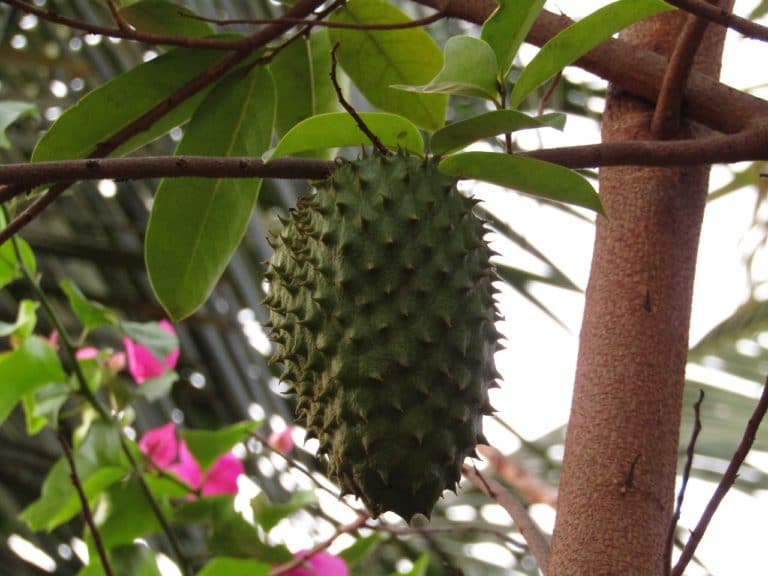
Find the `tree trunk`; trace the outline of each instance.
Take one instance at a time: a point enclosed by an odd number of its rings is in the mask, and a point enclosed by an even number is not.
[[[664,548],[673,505],[681,406],[696,255],[707,190],[709,167],[681,168],[616,167],[600,169],[600,194],[608,218],[598,217],[593,261],[587,291],[573,401],[568,428],[558,510],[547,576],[655,575],[664,573]],[[652,139],[649,129],[653,106],[612,89],[607,101],[603,122],[603,140]],[[675,11],[635,25],[622,38],[669,56],[686,17]],[[723,33],[711,25],[697,56],[697,71],[718,75]],[[696,133],[696,127],[684,126],[680,136]]]

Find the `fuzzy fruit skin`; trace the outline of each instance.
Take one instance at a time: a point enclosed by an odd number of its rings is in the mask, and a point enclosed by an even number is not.
[[[454,490],[460,478],[462,463],[478,443],[487,443],[482,433],[482,416],[492,412],[487,395],[497,376],[493,358],[498,338],[492,281],[496,279],[482,221],[471,212],[475,202],[458,193],[454,180],[439,173],[434,162],[407,155],[375,155],[354,162],[342,161],[329,179],[316,185],[317,194],[301,199],[272,243],[275,250],[266,274],[271,286],[265,303],[270,310],[271,336],[278,346],[272,360],[284,364],[283,379],[297,395],[297,419],[319,443],[319,453],[328,455],[328,472],[343,491],[360,497],[374,517],[391,510],[408,520],[417,512],[428,516],[445,489]]]

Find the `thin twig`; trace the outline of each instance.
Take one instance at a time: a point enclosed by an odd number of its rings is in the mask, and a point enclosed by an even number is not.
[[[86,496],[77,471],[76,464],[71,449],[63,431],[60,429],[56,431],[56,435],[70,469],[70,478],[80,500],[83,518],[88,526],[90,531],[105,574],[108,576],[113,576],[114,573],[111,566],[99,531],[96,525]]]
[[[515,523],[542,571],[546,568],[549,554],[549,544],[539,528],[532,519],[523,505],[518,501],[497,482],[493,479],[484,477],[476,468],[464,465],[461,472],[477,487],[490,498],[494,500],[505,509]]]
[[[651,122],[651,134],[658,139],[667,139],[678,133],[681,121],[681,110],[684,90],[694,62],[696,54],[707,29],[709,22],[690,13],[677,40],[669,61],[656,104]]]
[[[748,38],[764,41],[768,41],[768,27],[762,25],[740,16],[736,15],[721,7],[715,6],[703,0],[666,0],[667,3],[690,13],[741,33]]]
[[[313,556],[329,547],[334,541],[338,537],[343,534],[354,532],[363,527],[370,517],[367,513],[359,515],[356,520],[348,524],[338,527],[334,533],[327,539],[318,544],[306,552],[302,553],[290,561],[274,568],[269,574],[269,576],[278,576],[287,572],[301,565]]]
[[[352,117],[361,131],[369,138],[376,149],[381,153],[385,155],[390,154],[389,150],[385,147],[378,137],[373,133],[351,105],[345,98],[338,82],[336,73],[337,65],[336,52],[341,43],[336,42],[331,51],[331,66],[330,77],[336,93],[338,101],[342,106]]]
[[[471,533],[491,535],[507,543],[520,550],[527,550],[528,546],[524,543],[499,530],[482,526],[464,525],[455,525],[443,527],[437,527],[427,526],[416,528],[391,526],[381,524],[377,525],[367,525],[366,528],[377,531],[385,532],[396,535],[403,535],[418,534],[424,532],[435,534]]]
[[[114,1],[115,0],[107,0],[108,6],[111,14],[115,23],[120,30],[125,31],[129,31],[132,29],[130,27],[119,13],[119,10]]]
[[[671,576],[681,576],[694,553],[719,505],[738,477],[738,471],[753,445],[758,429],[768,409],[768,377],[763,386],[763,391],[756,407],[746,426],[743,436],[724,474],[685,546],[677,563],[671,572]]]
[[[691,471],[695,452],[695,447],[698,436],[702,428],[700,416],[701,407],[705,395],[703,389],[700,389],[698,399],[694,405],[694,424],[686,453],[686,461],[684,466],[680,488],[677,497],[674,513],[669,526],[664,557],[665,561],[664,568],[666,576],[669,576],[672,568],[672,552],[676,529],[681,513],[683,501]]]

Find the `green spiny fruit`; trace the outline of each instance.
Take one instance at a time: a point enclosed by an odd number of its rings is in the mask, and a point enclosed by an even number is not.
[[[390,509],[409,521],[416,512],[428,516],[444,490],[456,488],[465,456],[474,456],[476,443],[486,443],[481,426],[482,415],[492,412],[487,395],[497,376],[493,359],[497,338],[491,253],[484,240],[484,225],[472,212],[475,201],[459,194],[453,180],[439,173],[434,162],[407,155],[385,156],[377,154],[354,162],[342,161],[329,180],[319,183],[315,195],[301,199],[272,243],[275,250],[266,274],[271,286],[265,302],[270,310],[271,337],[278,344],[273,360],[284,365],[283,379],[297,395],[297,419],[319,443],[319,453],[328,455],[328,472],[344,491],[360,497],[374,517]]]

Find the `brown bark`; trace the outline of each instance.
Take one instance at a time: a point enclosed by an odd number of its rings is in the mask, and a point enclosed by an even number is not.
[[[557,518],[547,576],[593,576],[627,574],[650,576],[664,573],[665,538],[672,513],[682,394],[695,263],[708,182],[708,167],[664,168],[619,167],[600,169],[600,192],[607,217],[598,219],[593,262],[587,292],[572,408],[568,428]],[[653,108],[644,102],[614,89],[608,99],[603,120],[603,140],[651,139],[650,126]],[[639,23],[622,36],[624,40],[669,55],[685,18],[679,13],[670,13]],[[718,74],[723,34],[709,29],[695,68],[706,74]]]

